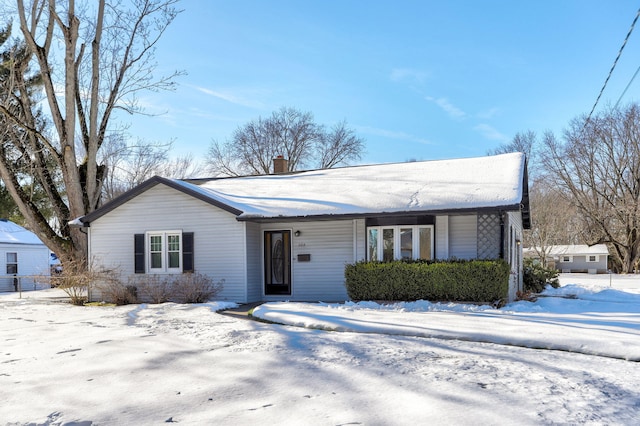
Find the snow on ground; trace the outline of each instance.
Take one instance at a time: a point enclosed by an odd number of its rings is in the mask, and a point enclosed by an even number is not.
[[[549,287],[535,303],[521,301],[510,304],[499,310],[487,305],[481,306],[450,303],[432,303],[425,301],[380,304],[373,302],[334,304],[270,303],[257,307],[253,313],[257,317],[283,324],[326,330],[400,335],[476,341],[535,348],[559,350],[618,358],[633,361],[640,361],[640,295],[601,286],[594,277],[586,287],[571,284],[555,289]],[[585,274],[584,280],[591,278]]]
[[[638,424],[640,417],[640,378],[638,363],[612,357],[570,352],[580,339],[596,348],[600,339],[628,355],[637,351],[639,319],[637,294],[618,290],[600,290],[574,281],[557,291],[578,299],[559,298],[551,292],[526,309],[515,304],[498,311],[484,307],[431,304],[431,308],[414,310],[407,306],[384,307],[371,304],[346,305],[268,303],[256,311],[277,312],[288,306],[287,314],[320,322],[330,317],[341,325],[374,327],[378,332],[336,332],[263,323],[215,313],[224,306],[215,302],[198,305],[133,305],[118,307],[75,307],[58,301],[59,290],[24,292],[21,300],[15,292],[0,295],[0,425],[47,425],[194,424],[282,424],[286,425],[391,424]],[[502,342],[520,334],[542,342],[546,332],[552,342],[563,327],[572,330],[564,335],[568,347],[561,351],[471,341],[496,334]],[[418,337],[394,333],[400,328],[417,329],[419,323],[405,319],[419,317],[424,328],[435,329],[445,339]],[[522,314],[530,320],[528,329],[520,326]],[[622,350],[622,340],[632,349]],[[375,316],[362,319],[365,311]]]

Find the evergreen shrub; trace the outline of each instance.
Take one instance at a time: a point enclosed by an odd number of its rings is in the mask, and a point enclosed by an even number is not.
[[[525,292],[539,293],[543,291],[547,284],[555,288],[559,288],[558,271],[554,269],[548,269],[543,267],[532,259],[524,259],[524,269],[523,273],[524,289]]]
[[[394,261],[390,262],[364,261],[346,265],[345,272],[345,283],[349,297],[353,300],[364,300],[411,301],[418,300],[484,302],[494,302],[507,298],[510,267],[505,260],[463,260],[429,261],[419,260],[417,261]]]

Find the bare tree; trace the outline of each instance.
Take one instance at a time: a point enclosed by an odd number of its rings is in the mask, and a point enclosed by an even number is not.
[[[126,2],[99,0],[95,2],[83,1],[76,8],[76,1],[36,0],[16,0],[17,17],[26,48],[26,56],[13,58],[11,86],[3,89],[12,95],[0,101],[0,115],[11,124],[11,129],[4,135],[5,149],[0,156],[0,177],[32,230],[65,261],[84,259],[86,249],[86,237],[81,231],[68,226],[68,220],[87,214],[99,206],[105,174],[105,165],[98,162],[99,152],[109,132],[114,111],[120,109],[130,113],[140,112],[134,95],[141,90],[171,88],[173,79],[178,73],[158,78],[154,77],[154,48],[160,37],[179,12],[175,8],[176,0],[134,0]],[[11,167],[15,153],[19,153],[31,169],[33,178],[46,192],[55,220],[48,220],[23,190]],[[41,76],[48,117],[54,129],[50,134],[38,119],[41,115],[31,98],[26,83],[34,75]],[[20,113],[16,113],[14,102],[21,104]]]
[[[547,268],[547,258],[553,245],[580,243],[576,239],[579,234],[579,224],[576,220],[576,211],[567,198],[558,188],[548,185],[545,180],[539,179],[531,188],[530,192],[531,220],[531,229],[524,232],[524,244],[534,250],[541,261],[543,266]]]
[[[346,127],[346,121],[342,121],[334,126],[330,131],[323,134],[317,144],[317,154],[319,162],[319,168],[323,169],[335,167],[337,165],[343,164],[349,161],[360,159],[364,150],[364,141],[356,136],[354,131]]]
[[[155,143],[139,140],[135,143],[128,143],[120,138],[115,138],[104,145],[102,153],[102,163],[106,165],[107,170],[103,186],[103,201],[108,201],[129,190],[155,175],[171,178],[181,179],[197,177],[201,172],[201,166],[196,163],[190,154],[185,155],[174,158],[169,157],[174,142],[164,143]]]
[[[539,151],[539,144],[536,133],[530,130],[523,132],[518,132],[514,137],[510,143],[502,144],[496,148],[488,151],[487,155],[493,155],[516,152],[523,152],[526,156],[530,181],[535,181],[538,177],[540,170],[538,149]]]
[[[542,156],[543,162],[555,184],[568,194],[583,223],[583,237],[588,244],[607,243],[613,250],[613,258],[621,272],[631,272],[640,260],[640,181],[640,107],[635,103],[623,109],[609,109],[588,120],[584,117],[573,120],[564,134],[564,143],[560,143],[550,132],[543,141],[547,149]]]
[[[360,157],[364,147],[363,141],[355,136],[352,130],[348,129],[345,122],[338,123],[330,132],[326,132],[323,126],[316,124],[311,113],[283,107],[266,119],[260,118],[236,129],[231,140],[224,143],[213,142],[209,150],[208,165],[213,174],[232,176],[266,174],[270,172],[273,159],[282,154],[288,161],[288,171],[294,171],[306,166],[317,164],[320,168],[328,168]]]

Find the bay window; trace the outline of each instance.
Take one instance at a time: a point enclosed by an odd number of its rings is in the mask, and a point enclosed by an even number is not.
[[[401,225],[399,226],[373,226],[367,228],[367,252],[368,260],[390,261],[397,259],[433,259],[433,246],[434,242],[433,235],[433,225]]]

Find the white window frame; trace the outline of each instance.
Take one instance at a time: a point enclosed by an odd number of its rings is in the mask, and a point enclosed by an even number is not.
[[[182,262],[183,240],[182,231],[178,230],[168,230],[166,231],[149,231],[145,233],[146,244],[145,245],[145,256],[147,260],[146,265],[148,273],[167,274],[176,274],[182,272]],[[170,236],[178,236],[179,240],[178,261],[178,267],[169,267],[169,253],[168,240]],[[153,268],[152,266],[151,237],[161,237],[161,257],[162,263],[160,268]]]
[[[6,255],[6,269],[7,275],[13,275],[18,273],[18,253],[16,252],[7,252]],[[15,272],[9,272],[9,266],[11,265],[15,265]],[[13,258],[10,262],[10,257],[15,257],[15,261],[13,261]],[[10,255],[14,255],[15,256],[10,256]]]
[[[561,260],[561,262],[566,263],[572,263],[573,261],[573,256],[569,255],[562,255]],[[568,260],[564,260],[567,258],[568,258]]]
[[[434,259],[435,237],[435,225],[392,225],[390,226],[371,226],[366,228],[367,244],[367,260],[375,260],[382,261],[384,256],[383,247],[383,230],[388,229],[392,229],[394,233],[394,260],[398,260],[402,259],[401,246],[401,229],[412,229],[412,252],[414,260],[419,259],[420,247],[420,239],[419,237],[420,229],[430,229],[430,247],[431,259]],[[377,230],[377,251],[378,259],[370,259],[370,230],[373,229]]]
[[[597,263],[599,260],[599,255],[586,255],[586,262],[589,263]],[[594,260],[590,260],[590,257],[594,257],[595,258]]]

